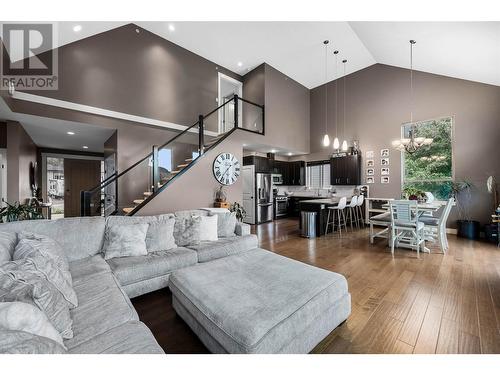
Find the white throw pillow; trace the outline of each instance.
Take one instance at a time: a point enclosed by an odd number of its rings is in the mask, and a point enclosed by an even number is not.
[[[105,234],[105,241],[103,250],[105,261],[116,257],[141,256],[148,255],[146,244],[146,237],[149,225],[150,224],[133,224],[131,225],[125,225],[107,226]]]
[[[0,231],[0,263],[11,261],[17,241],[17,234],[14,232],[8,232]]]
[[[39,309],[31,304],[20,302],[0,302],[0,330],[13,330],[26,332],[51,339],[64,346],[62,337],[50,322],[44,313]]]
[[[201,216],[200,233],[200,241],[218,241],[218,229],[217,225],[218,221],[218,215],[212,216]]]

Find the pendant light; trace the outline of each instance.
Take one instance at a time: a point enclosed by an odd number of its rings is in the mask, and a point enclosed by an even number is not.
[[[328,133],[328,81],[327,83],[328,75],[328,48],[329,40],[326,40],[323,42],[325,46],[325,133],[323,139],[323,146],[327,148],[330,144],[330,139]]]
[[[344,116],[343,123],[343,133],[344,141],[343,139],[341,150],[345,152],[346,152],[348,148],[346,138],[345,140],[345,135],[346,115],[346,66],[347,60],[345,59],[342,61],[344,69],[343,86],[343,118]]]
[[[337,68],[338,66],[338,55],[339,51],[335,49],[334,53],[335,57],[335,74],[334,78],[335,82],[335,136],[333,144],[333,148],[336,152],[339,149],[340,145],[339,140],[337,135],[338,131],[338,110],[337,106],[338,92]]]
[[[433,141],[433,138],[415,137],[416,130],[416,126],[413,120],[413,47],[417,42],[414,40],[410,40],[410,128],[408,132],[409,138],[402,137],[401,139],[396,140],[392,141],[392,146],[396,149],[400,151],[405,151],[412,154],[419,149],[424,146],[430,145]]]

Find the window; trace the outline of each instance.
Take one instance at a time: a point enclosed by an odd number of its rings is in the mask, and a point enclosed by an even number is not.
[[[317,162],[313,162],[307,163],[306,174],[306,183],[307,187],[312,188],[328,188],[331,186],[330,179],[330,161],[319,161]]]
[[[433,138],[433,143],[429,146],[425,146],[411,154],[406,152],[402,153],[403,161],[403,190],[415,189],[432,192],[437,199],[448,199],[451,193],[451,182],[453,178],[452,137],[452,117],[441,118],[415,123],[415,137]],[[409,137],[409,132],[412,124],[403,124],[402,129],[404,137]]]

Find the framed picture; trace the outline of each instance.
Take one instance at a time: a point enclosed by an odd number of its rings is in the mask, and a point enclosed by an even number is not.
[[[389,166],[390,162],[390,159],[388,158],[382,158],[381,161],[381,165],[384,166]]]
[[[391,174],[390,173],[389,168],[381,168],[381,174],[382,176],[387,175]]]
[[[366,175],[369,176],[373,176],[374,174],[374,168],[367,168],[366,171]]]
[[[375,157],[374,156],[374,151],[367,151],[366,153],[366,157],[367,159]]]
[[[373,176],[370,176],[366,177],[366,183],[369,184],[373,184],[374,182],[374,178]]]
[[[381,149],[380,154],[381,157],[389,157],[389,149]]]
[[[388,184],[390,181],[389,176],[381,176],[381,183],[384,184]]]
[[[368,161],[367,159],[367,167],[374,167],[374,161],[373,159],[369,159]]]

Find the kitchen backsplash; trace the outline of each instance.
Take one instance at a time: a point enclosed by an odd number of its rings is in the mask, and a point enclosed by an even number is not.
[[[324,196],[325,197],[329,196],[332,191],[335,195],[346,196],[352,196],[357,186],[334,186],[330,189],[325,189],[309,188],[305,186],[286,186],[282,185],[278,187],[278,195],[288,195],[286,194],[299,195]]]

